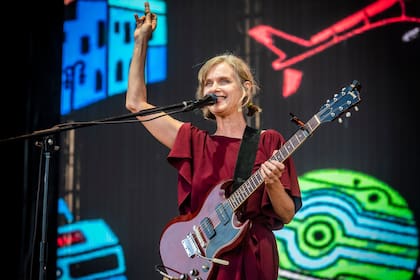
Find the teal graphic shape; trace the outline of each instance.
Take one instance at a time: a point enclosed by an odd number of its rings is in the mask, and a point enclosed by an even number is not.
[[[323,169],[306,173],[299,177],[302,195],[303,206],[296,215],[293,221],[280,230],[275,232],[280,258],[279,279],[400,279],[411,279],[415,273],[417,260],[419,252],[418,233],[415,219],[405,200],[395,189],[378,179],[364,173],[350,170],[336,169]]]

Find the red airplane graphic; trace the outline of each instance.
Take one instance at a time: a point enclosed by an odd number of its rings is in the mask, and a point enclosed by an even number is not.
[[[282,93],[283,97],[286,98],[296,93],[300,85],[303,74],[303,72],[289,67],[301,61],[323,51],[328,48],[349,38],[379,27],[394,23],[407,22],[420,23],[420,18],[407,16],[405,8],[405,4],[403,0],[377,0],[377,1],[348,16],[315,34],[307,40],[287,33],[267,25],[258,25],[248,30],[248,35],[266,47],[279,57],[271,63],[274,70],[284,70],[283,75],[284,79]],[[307,50],[295,56],[288,58],[285,52],[274,45],[273,36],[276,36],[306,48]],[[374,21],[370,19],[394,6],[399,5],[402,13],[398,16]]]

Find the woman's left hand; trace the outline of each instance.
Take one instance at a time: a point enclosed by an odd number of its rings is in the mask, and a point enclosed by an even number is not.
[[[261,171],[264,181],[266,185],[271,185],[280,182],[280,178],[285,168],[284,164],[278,161],[269,159],[261,165]],[[274,150],[273,154],[276,152]]]

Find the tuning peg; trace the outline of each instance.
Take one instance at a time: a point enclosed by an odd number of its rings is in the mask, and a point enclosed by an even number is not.
[[[355,106],[354,109],[355,111],[359,111],[359,110],[358,106]]]
[[[347,118],[351,117],[351,112],[348,111],[348,113],[347,111],[345,115]]]
[[[340,122],[340,124],[344,122],[343,121],[341,117],[340,116],[337,120],[339,124]]]

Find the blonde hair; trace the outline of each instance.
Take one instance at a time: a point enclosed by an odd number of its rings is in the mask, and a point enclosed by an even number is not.
[[[204,88],[207,76],[209,71],[216,65],[222,63],[226,63],[231,66],[234,71],[239,82],[245,94],[242,100],[242,107],[248,107],[247,116],[253,116],[257,112],[262,111],[259,107],[252,102],[253,98],[257,93],[259,91],[259,87],[256,82],[254,78],[253,74],[247,63],[241,58],[231,53],[225,53],[216,56],[208,60],[203,64],[198,73],[198,86],[196,92],[196,98],[199,99],[203,97],[204,93]],[[215,119],[215,117],[210,111],[207,107],[203,107],[202,110],[204,118],[209,119]],[[246,81],[250,82],[251,86],[246,88],[244,84]]]

